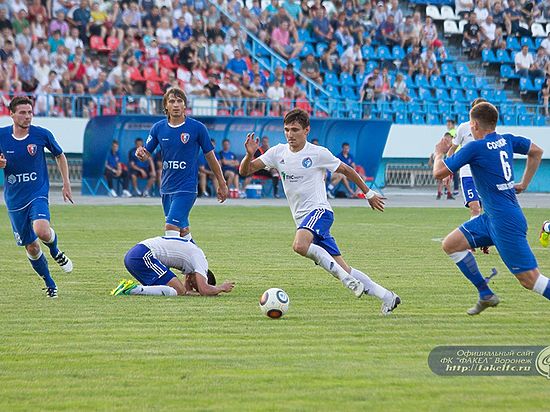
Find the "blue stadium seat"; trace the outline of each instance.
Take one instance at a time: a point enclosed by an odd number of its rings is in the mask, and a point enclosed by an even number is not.
[[[388,47],[386,46],[378,46],[378,48],[376,50],[376,55],[375,57],[381,60],[390,60],[392,59],[392,55]]]
[[[324,81],[323,85],[327,86],[330,85],[336,86],[339,85],[339,81],[337,76],[335,73],[331,72],[326,72],[325,74]]]
[[[411,89],[417,88],[415,83],[412,77],[405,74],[404,75],[404,80],[408,88]]]
[[[408,123],[408,117],[406,113],[402,112],[397,112],[395,115],[395,123],[400,124],[404,124]]]
[[[479,97],[479,95],[476,89],[467,89],[465,92],[465,96],[467,101],[471,102],[477,98]]]
[[[442,115],[449,116],[451,112],[451,104],[448,102],[441,102],[440,100],[439,105],[439,111]]]
[[[441,66],[441,74],[445,76],[450,75],[455,75],[456,73],[453,64],[449,63],[443,63]]]
[[[344,86],[348,86],[355,87],[356,85],[356,83],[352,75],[346,72],[342,72],[340,75],[340,84],[342,84]]]
[[[441,123],[440,117],[438,114],[432,113],[428,113],[426,118],[428,126],[429,125],[440,125]]]
[[[326,49],[328,48],[328,46],[327,44],[323,42],[319,42],[318,44],[317,42],[315,49],[316,57],[321,57]]]
[[[521,104],[517,104],[516,107],[516,115],[519,115],[528,114],[527,108],[525,105]]]
[[[527,45],[530,51],[534,51],[535,50],[535,46],[533,41],[531,37],[522,37],[520,41],[521,48],[522,47],[525,45]]]
[[[533,85],[530,79],[528,78],[520,78],[519,82],[519,86],[520,92],[524,92],[523,93],[534,90]]]
[[[427,114],[440,114],[439,106],[438,103],[432,102],[430,102],[425,104]]]
[[[339,99],[341,98],[341,95],[339,90],[338,87],[335,86],[331,84],[328,85],[324,87],[330,95],[334,98]]]
[[[468,66],[463,62],[456,62],[455,65],[457,75],[462,76],[467,76],[474,77],[474,75],[470,73]]]
[[[380,120],[386,120],[391,121],[393,120],[393,116],[392,113],[386,112],[380,112],[379,117]]]
[[[469,121],[469,115],[465,113],[460,113],[459,115],[458,113],[457,120],[458,124],[464,123]]]
[[[400,46],[397,45],[392,48],[392,58],[395,60],[403,60],[405,57],[405,52],[401,46]]]
[[[493,102],[495,99],[495,94],[494,90],[490,89],[484,89],[480,91],[480,96],[488,101]]]
[[[425,120],[423,115],[418,113],[413,113],[411,117],[411,121],[413,125],[414,124],[420,125],[425,124]]]
[[[346,100],[346,106],[348,110],[350,118],[359,119],[362,117],[361,103],[358,102],[354,100]]]
[[[475,81],[473,77],[462,75],[460,78],[460,84],[464,90],[475,89],[476,89]]]
[[[503,103],[507,101],[507,96],[505,90],[495,90],[494,94],[494,98],[495,103]]]
[[[481,90],[492,90],[493,88],[494,87],[490,85],[485,77],[475,77],[475,83],[476,89]]]
[[[314,42],[313,38],[312,38],[310,33],[309,30],[305,29],[299,29],[298,32],[298,36],[300,40],[307,43],[311,43]]]
[[[502,63],[500,64],[507,63],[511,63],[513,62],[508,51],[506,50],[499,49],[498,51],[497,49],[495,56],[497,64],[498,63]]]
[[[546,124],[546,117],[542,115],[536,115],[534,119],[534,125],[537,126],[545,126]]]
[[[398,113],[402,112],[406,112],[406,103],[401,100],[395,100],[391,102],[392,110],[393,112]]]
[[[516,125],[516,116],[506,114],[502,116],[502,123],[505,125],[511,126]]]
[[[431,87],[426,77],[427,76],[421,75],[423,74],[417,74],[415,78],[415,84],[417,88],[423,88],[427,89]]]
[[[533,81],[533,85],[534,91],[539,91],[541,90],[545,80],[544,78],[535,78]]]
[[[462,89],[462,87],[455,76],[454,76],[449,75],[445,76],[445,81],[447,88],[452,89]]]
[[[408,106],[409,112],[413,114],[418,113],[425,113],[423,108],[421,104],[417,101],[413,101],[408,104]]]
[[[532,126],[533,124],[534,116],[531,114],[522,114],[518,116],[518,125],[523,126]]]
[[[365,77],[367,76],[368,72],[361,73],[363,74],[357,73],[355,76],[355,81],[356,85],[360,87],[363,83]]]
[[[538,49],[539,48],[541,44],[544,39],[544,37],[539,37],[535,38],[535,49]]]
[[[441,76],[437,75],[432,75],[430,78],[430,84],[432,88],[437,89],[447,88]]]
[[[345,51],[342,45],[338,43],[336,46],[336,49],[340,57],[344,52]]]
[[[516,116],[516,106],[513,104],[501,104],[500,108],[500,112],[504,115]]]
[[[521,49],[520,42],[519,42],[517,37],[512,36],[508,36],[506,40],[506,45],[507,49],[511,50],[518,51]]]
[[[462,89],[452,89],[450,93],[450,96],[453,101],[460,102],[466,102],[468,101],[465,96]]]
[[[482,62],[486,64],[492,64],[497,62],[496,57],[494,53],[491,49],[485,49],[483,50],[482,51]]]
[[[372,72],[373,70],[379,66],[378,62],[372,60],[368,60],[370,61],[367,61],[365,71],[367,74]]]
[[[344,85],[341,90],[342,97],[346,99],[352,100],[356,100],[359,98],[358,97],[355,91],[355,88],[348,85]]]
[[[419,98],[425,102],[434,101],[435,101],[435,99],[431,94],[430,90],[428,89],[423,88],[419,88]]]
[[[519,76],[515,73],[513,68],[510,66],[505,65],[501,65],[500,70],[500,76],[503,80],[514,79],[518,78]]]
[[[457,114],[457,115],[464,114],[468,115],[468,106],[463,102],[455,101],[452,106],[452,113]]]
[[[435,92],[436,94],[436,98],[438,101],[447,102],[452,102],[452,100],[449,95],[447,90],[438,88]]]
[[[374,58],[375,54],[374,50],[372,46],[364,45],[361,49],[363,59],[369,61]]]
[[[315,54],[313,47],[310,43],[305,43],[305,44],[301,51],[299,56],[301,57],[305,57],[310,54]]]
[[[409,96],[411,99],[415,99],[418,98],[418,93],[417,95],[416,89],[412,88],[409,88]]]

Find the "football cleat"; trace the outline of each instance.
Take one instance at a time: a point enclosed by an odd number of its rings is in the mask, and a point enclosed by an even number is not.
[[[401,300],[399,296],[393,292],[390,293],[392,293],[392,297],[390,302],[389,303],[383,302],[381,308],[381,314],[385,316],[386,316],[392,313],[395,308],[400,304],[401,304]]]
[[[467,314],[471,316],[480,314],[480,313],[486,309],[491,307],[495,307],[499,304],[500,300],[497,295],[496,296],[495,294],[490,297],[485,299],[479,299],[475,306],[467,310]]]
[[[46,296],[50,298],[57,298],[58,296],[57,289],[56,287],[50,288],[52,287],[46,287],[46,288],[41,289],[46,291]]]
[[[354,294],[358,299],[362,295],[364,291],[364,287],[363,283],[351,276],[347,276],[343,281],[343,284],[354,293]]]
[[[550,223],[550,221],[546,220],[543,224],[539,234],[539,240],[540,244],[544,247],[548,247],[550,243],[550,233],[545,231],[544,229],[546,225]]]
[[[131,290],[135,289],[138,285],[137,283],[132,280],[128,280],[125,279],[121,280],[118,286],[110,292],[110,295],[114,296],[123,295],[129,295]]]
[[[63,271],[67,273],[71,273],[73,269],[73,264],[71,260],[65,255],[63,251],[59,251],[59,252],[54,258],[54,259],[59,265]]]

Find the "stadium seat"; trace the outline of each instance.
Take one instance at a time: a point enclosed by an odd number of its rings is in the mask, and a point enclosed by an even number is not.
[[[475,82],[473,77],[462,75],[460,78],[460,83],[461,87],[465,90],[471,89],[475,89],[476,87]]]
[[[338,77],[335,73],[331,72],[326,72],[324,76],[324,80],[323,84],[325,87],[330,85],[335,86],[339,85],[339,82]]]
[[[462,89],[452,89],[450,93],[450,96],[453,101],[460,102],[466,102],[468,101],[466,98]]]
[[[348,85],[349,86],[343,86],[341,90],[341,94],[343,98],[351,100],[356,100],[359,98],[358,97],[354,89],[354,87],[352,87]]]
[[[442,19],[447,20],[459,20],[459,17],[456,16],[454,11],[452,7],[448,5],[443,5],[440,10]]]
[[[501,104],[500,108],[500,112],[504,115],[516,116],[516,106],[513,104]]]
[[[531,30],[533,37],[539,38],[546,37],[546,32],[542,24],[538,23],[532,23],[531,28]]]
[[[426,8],[426,16],[428,16],[432,18],[434,20],[442,20],[442,18],[441,14],[439,10],[436,6],[432,5],[427,5]]]
[[[440,125],[441,123],[440,117],[438,114],[432,113],[428,113],[426,117],[427,124],[430,125]]]
[[[439,108],[439,104],[434,102],[430,102],[425,104],[427,114],[439,114],[440,112]]]
[[[393,116],[392,113],[388,112],[380,112],[379,115],[379,119],[382,120],[392,121],[393,120]]]
[[[161,80],[167,83],[170,81],[170,74],[174,72],[173,71],[165,67],[160,67],[160,76]]]
[[[417,95],[416,89],[412,88],[409,88],[409,97],[414,100],[414,99],[418,98],[418,93]]]
[[[516,115],[528,114],[527,107],[523,104],[520,103],[516,105]]]
[[[400,61],[404,59],[405,57],[405,53],[404,49],[400,46],[397,45],[392,48],[392,57],[394,60],[398,60]]]
[[[504,125],[511,126],[516,125],[516,117],[511,115],[510,115],[507,114],[502,116],[502,122]]]
[[[411,117],[411,120],[412,124],[420,125],[425,124],[425,120],[423,115],[418,113],[413,113]]]
[[[129,67],[128,71],[129,73],[130,80],[137,82],[143,82],[146,80],[142,75],[137,67]]]
[[[442,88],[439,88],[435,90],[436,95],[436,99],[441,102],[452,102],[452,100],[449,95],[447,90]]]
[[[449,116],[449,115],[451,112],[451,106],[450,102],[442,102],[440,101],[438,105],[439,105],[439,112],[444,115]]]
[[[109,53],[112,51],[109,47],[105,45],[103,38],[100,36],[91,36],[90,39],[90,48],[95,51],[99,53]]]
[[[454,65],[450,63],[443,63],[441,66],[441,74],[445,76],[450,75],[455,75],[456,73],[455,68],[454,70]]]
[[[401,100],[395,100],[391,102],[392,110],[395,113],[405,112],[406,110],[406,103]]]
[[[420,87],[418,91],[419,95],[419,98],[423,101],[425,102],[434,101],[435,99],[432,95],[429,89],[421,88]]]
[[[363,59],[368,61],[374,58],[375,54],[373,47],[368,45],[364,45],[363,47],[362,45],[361,51],[363,58]]]
[[[533,51],[535,48],[533,41],[531,37],[522,37],[520,41],[521,48],[522,47],[526,45],[530,49],[528,50]]]
[[[344,86],[348,86],[355,87],[357,84],[354,79],[352,75],[346,72],[342,72],[340,75],[340,84]]]
[[[495,58],[497,63],[511,63],[513,62],[508,51],[506,50],[498,49],[495,54]]]
[[[310,43],[314,42],[308,29],[299,29],[298,32],[298,36],[301,41],[308,43]]]
[[[462,76],[468,76],[473,77],[475,76],[471,74],[467,65],[463,62],[457,62],[455,65],[455,67],[457,75]]]
[[[461,113],[457,115],[457,120],[458,124],[464,123],[469,121],[469,115],[465,113]]]
[[[106,40],[106,46],[112,51],[116,51],[118,48],[120,44],[120,41],[117,37],[113,36],[108,36]]]
[[[418,113],[422,114],[425,113],[423,108],[421,104],[417,101],[413,101],[408,104],[408,106],[409,112],[413,114]]]
[[[495,94],[493,89],[482,89],[480,93],[480,97],[485,99],[490,102],[495,100]]]
[[[469,102],[471,102],[480,96],[475,88],[470,88],[465,90],[465,94],[466,100]]]
[[[462,87],[459,82],[455,76],[448,75],[446,76],[445,77],[445,83],[447,88],[452,89],[462,89]]]
[[[437,75],[433,75],[430,77],[430,81],[429,83],[432,88],[437,89],[447,88],[441,76]]]
[[[318,44],[317,42],[315,49],[316,57],[320,58],[328,47],[328,45],[327,44],[323,42],[319,42]]]
[[[539,91],[541,90],[544,83],[545,78],[535,78],[533,81],[533,85],[534,91]]]
[[[520,77],[519,84],[520,94],[524,94],[530,91],[532,91],[534,90],[533,85],[530,79],[528,78],[522,77],[521,79]]]
[[[460,20],[458,25],[459,33],[459,34],[463,34],[464,30],[464,26],[468,23],[468,21],[463,19],[464,20]]]
[[[315,55],[313,47],[310,43],[305,43],[299,55],[301,57],[305,57],[309,55],[309,54],[313,54]]]
[[[392,55],[388,47],[386,46],[378,46],[376,50],[376,53],[375,58],[379,59],[380,60],[390,60],[392,59]]]
[[[446,37],[450,37],[454,35],[458,35],[461,34],[457,25],[457,23],[453,20],[445,20],[443,25],[444,29],[444,36]]]
[[[531,114],[522,114],[518,116],[518,125],[523,126],[532,126],[533,124],[534,116]]]
[[[150,80],[146,82],[146,88],[151,90],[152,94],[155,95],[162,95],[165,93],[164,92],[161,88],[159,82]]]
[[[483,61],[484,65],[488,65],[497,62],[496,57],[494,53],[491,49],[483,49],[482,52],[482,63]]]
[[[417,88],[424,88],[426,89],[431,88],[431,87],[427,79],[424,75],[421,74],[417,74],[415,78],[415,84]]]
[[[490,85],[485,77],[475,77],[475,85],[476,89],[481,90],[489,89],[493,89],[493,86]]]
[[[545,126],[546,124],[546,117],[542,115],[536,115],[534,118],[534,125],[537,126]]]
[[[402,112],[397,112],[395,115],[395,123],[400,124],[404,124],[408,123],[408,117],[406,113]]]
[[[507,49],[511,50],[518,51],[521,49],[520,42],[519,42],[517,37],[512,36],[508,36],[506,40],[506,45]]]
[[[514,79],[518,78],[518,76],[514,71],[514,69],[510,66],[505,65],[501,65],[500,70],[500,76],[502,81],[506,81],[510,79]]]
[[[339,99],[341,98],[341,95],[339,90],[338,87],[335,86],[331,84],[330,84],[325,87],[325,88],[330,95],[334,98]]]
[[[459,115],[462,114],[468,114],[468,106],[463,102],[455,101],[452,106],[452,113]]]
[[[158,82],[162,80],[161,78],[153,67],[145,67],[143,70],[143,76],[147,82],[148,81]]]
[[[164,55],[160,55],[159,61],[159,65],[162,67],[172,70],[176,69],[178,66],[172,62],[170,56],[168,55],[162,54]]]
[[[507,101],[507,96],[505,90],[495,90],[494,92],[494,96],[493,100],[497,103],[503,103]]]

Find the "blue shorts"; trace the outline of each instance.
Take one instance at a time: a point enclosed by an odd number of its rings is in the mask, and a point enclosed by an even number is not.
[[[477,192],[473,178],[470,176],[466,177],[462,177],[461,179],[464,202],[465,206],[468,207],[468,204],[473,201],[479,201],[479,197]]]
[[[169,281],[175,277],[174,273],[156,258],[148,247],[142,244],[138,244],[128,251],[124,260],[125,266],[129,273],[143,285],[145,286],[158,285],[166,285]]]
[[[167,224],[170,224],[180,228],[185,228],[189,226],[189,215],[197,196],[197,193],[185,192],[180,192],[178,193],[162,195],[162,203]]]
[[[25,246],[34,242],[37,238],[33,228],[33,221],[42,219],[50,221],[50,215],[48,199],[44,198],[36,198],[24,208],[16,211],[7,211],[11,222],[15,240],[18,246]]]
[[[537,268],[538,266],[536,259],[529,246],[527,239],[527,222],[521,212],[508,214],[506,219],[494,219],[494,221],[485,213],[463,224],[459,228],[466,238],[472,248],[494,245],[499,253],[501,258],[510,271],[514,274],[518,274],[524,272]]]
[[[332,256],[340,256],[341,253],[334,239],[330,233],[330,229],[334,221],[334,215],[332,211],[325,209],[316,209],[306,216],[297,229],[305,229],[310,231],[314,236],[313,243],[323,248]]]

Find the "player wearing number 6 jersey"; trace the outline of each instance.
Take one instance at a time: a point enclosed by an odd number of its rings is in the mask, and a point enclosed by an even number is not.
[[[442,141],[435,148],[434,177],[440,179],[450,175],[466,164],[470,165],[475,183],[484,206],[484,213],[478,217],[468,221],[449,234],[443,241],[443,249],[478,290],[479,299],[476,305],[466,312],[470,315],[475,315],[490,307],[494,307],[499,303],[499,299],[490,288],[478,269],[476,260],[468,249],[494,245],[508,268],[523,286],[550,299],[550,286],[549,279],[540,273],[536,260],[527,241],[527,223],[515,195],[525,190],[539,166],[543,150],[528,139],[510,134],[501,135],[495,132],[499,112],[492,104],[485,102],[474,106],[470,112],[470,123],[472,134],[475,140],[467,145],[454,155],[444,160],[443,156],[449,149],[448,144]],[[512,163],[514,153],[527,155],[526,167],[521,182],[515,184]]]
[[[350,266],[345,262],[335,241],[330,232],[334,217],[331,207],[327,200],[325,185],[326,170],[343,174],[363,192],[372,208],[380,211],[384,210],[384,198],[368,188],[356,171],[336,158],[328,149],[307,142],[310,126],[309,115],[301,109],[294,109],[287,113],[284,119],[284,132],[288,143],[273,146],[256,159],[252,160],[259,147],[259,139],[255,139],[253,133],[248,135],[245,144],[246,154],[240,165],[240,175],[247,176],[263,169],[277,169],[282,179],[283,187],[297,227],[293,248],[295,252],[312,260],[340,281],[358,297],[365,293],[375,296],[382,300],[381,313],[386,315],[392,312],[401,301],[397,295],[381,286],[364,273]]]

